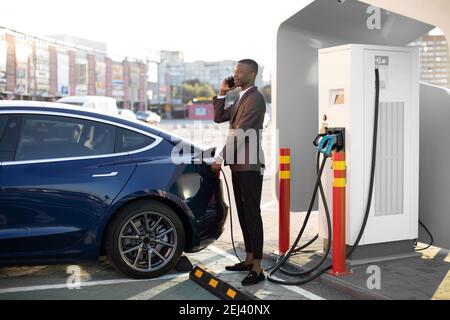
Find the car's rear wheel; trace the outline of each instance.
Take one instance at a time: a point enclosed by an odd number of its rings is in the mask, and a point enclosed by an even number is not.
[[[185,233],[182,222],[176,213],[168,206],[156,201],[139,201],[127,207],[116,216],[108,229],[106,247],[107,254],[113,265],[120,271],[128,276],[135,278],[154,278],[162,275],[173,269],[177,263],[183,251],[185,240]]]

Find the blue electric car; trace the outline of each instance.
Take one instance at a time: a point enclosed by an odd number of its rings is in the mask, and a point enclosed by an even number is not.
[[[100,256],[107,255],[114,266],[126,275],[137,278],[155,278],[174,268],[183,252],[196,252],[205,248],[221,236],[228,212],[228,204],[224,201],[222,186],[218,175],[212,173],[206,157],[211,157],[211,152],[144,123],[62,104],[15,101],[2,101],[0,105],[0,265],[75,263],[82,261],[97,261]],[[179,145],[190,146],[180,150]],[[186,161],[187,156],[194,161]]]

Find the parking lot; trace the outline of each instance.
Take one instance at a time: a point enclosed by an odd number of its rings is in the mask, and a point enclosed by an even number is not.
[[[157,279],[145,280],[136,280],[124,277],[115,270],[106,259],[97,264],[38,266],[8,267],[0,269],[0,300],[150,300],[218,300],[218,298],[191,281],[187,272],[172,272]],[[199,253],[186,255],[194,265],[198,264],[217,274],[220,279],[263,300],[303,300],[350,299],[351,297],[327,287],[319,283],[313,283],[305,287],[292,287],[276,285],[267,281],[253,287],[243,288],[239,283],[242,277],[242,273],[232,273],[224,270],[225,265],[233,264],[237,261],[230,251],[225,251],[229,245],[219,242],[217,246],[212,246]],[[70,273],[75,269],[80,270],[80,280]],[[265,261],[265,266],[271,265],[269,261]]]
[[[0,300],[29,299],[58,299],[107,300],[111,299],[126,300],[170,299],[175,300],[216,300],[219,299],[191,281],[187,272],[178,272],[174,271],[158,279],[146,280],[134,280],[126,277],[116,271],[107,259],[102,259],[98,264],[26,266],[0,268]],[[224,234],[214,245],[198,253],[186,255],[193,265],[201,265],[216,273],[225,280],[236,287],[241,288],[240,282],[245,275],[241,273],[232,273],[224,271],[224,267],[237,261],[233,254],[228,221]],[[350,297],[323,285],[318,282],[314,282],[304,287],[288,287],[276,285],[266,281],[264,283],[246,289],[260,299],[282,300],[303,299],[315,300],[326,299],[350,299]],[[163,121],[160,128],[209,146],[219,146],[224,142],[227,126],[209,123],[177,121]],[[271,240],[276,239],[278,213],[277,206],[272,189],[273,177],[270,173],[272,169],[272,165],[269,159],[267,173],[264,180],[262,203],[262,211],[266,238]],[[264,137],[264,144],[267,154],[270,154],[271,131],[266,130]],[[234,225],[237,245],[242,240],[236,215]],[[317,221],[314,217],[311,225],[307,230],[307,234],[314,234]],[[265,268],[274,261],[264,261]],[[299,226],[293,226],[293,234]],[[229,175],[228,168],[225,175]]]

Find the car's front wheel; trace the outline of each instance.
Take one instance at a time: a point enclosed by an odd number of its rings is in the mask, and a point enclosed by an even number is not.
[[[176,213],[169,207],[157,201],[139,201],[127,207],[123,210],[115,217],[107,231],[106,252],[114,267],[126,275],[135,278],[153,278],[158,277],[168,272],[174,268],[178,261],[183,251],[185,242],[185,233],[182,222]]]

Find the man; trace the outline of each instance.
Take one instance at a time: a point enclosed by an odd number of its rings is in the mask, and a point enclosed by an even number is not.
[[[230,122],[230,131],[225,145],[220,154],[216,156],[216,160],[212,167],[213,171],[219,172],[223,164],[229,165],[232,172],[232,178],[235,200],[246,249],[246,258],[244,262],[225,268],[230,271],[250,271],[249,275],[242,281],[243,286],[253,285],[263,281],[265,277],[261,264],[263,248],[263,227],[260,207],[264,165],[264,157],[261,145],[261,136],[266,108],[264,98],[255,85],[255,80],[258,73],[258,65],[254,60],[246,59],[239,61],[235,69],[234,87],[230,87],[228,79],[222,81],[219,95],[214,98],[214,119],[215,123]],[[236,102],[230,108],[225,108],[225,100],[227,92],[238,87],[242,89]]]

